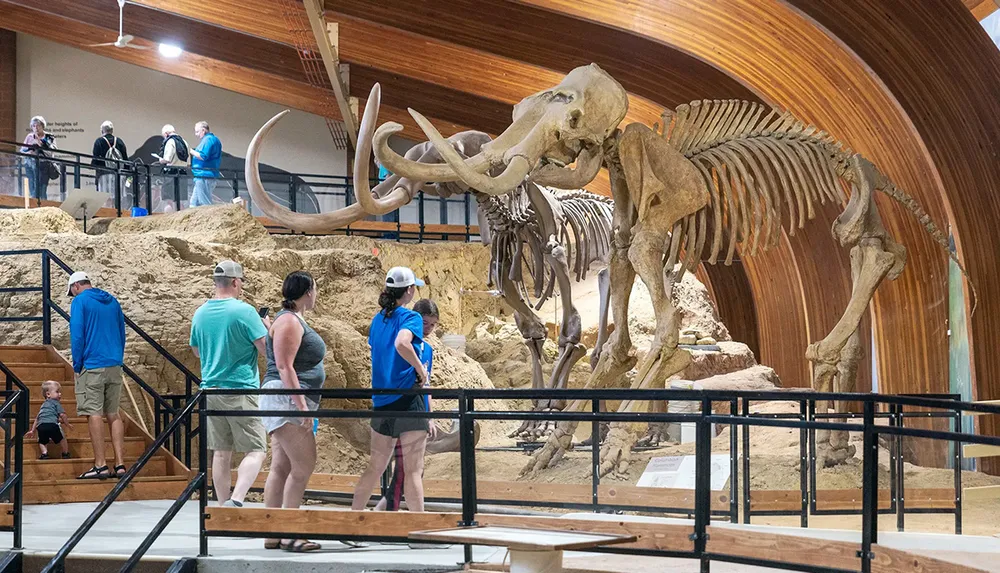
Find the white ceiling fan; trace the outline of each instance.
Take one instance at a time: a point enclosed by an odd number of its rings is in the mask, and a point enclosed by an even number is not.
[[[120,48],[129,48],[141,50],[147,50],[151,48],[143,46],[129,44],[135,37],[131,35],[123,35],[123,8],[127,0],[117,0],[119,7],[119,34],[116,42],[93,44],[91,44],[86,47],[97,47],[114,46]]]

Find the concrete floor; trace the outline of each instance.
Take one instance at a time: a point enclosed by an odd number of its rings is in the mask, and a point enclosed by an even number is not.
[[[320,542],[324,550],[306,554],[263,550],[261,539],[211,538],[209,546],[211,558],[201,563],[200,570],[212,573],[264,573],[278,570],[291,573],[321,571],[340,573],[372,573],[380,571],[407,571],[440,572],[459,569],[463,556],[463,546],[412,549],[404,544],[371,544],[362,548],[352,548],[335,541]],[[132,501],[115,503],[77,547],[73,554],[96,556],[129,556],[166,511],[170,501]],[[880,532],[880,542],[890,547],[918,552],[990,571],[1000,571],[1000,538]],[[25,554],[49,555],[58,550],[97,504],[93,503],[27,506],[24,518],[24,536]],[[658,573],[694,573],[698,571],[698,563],[688,560],[599,554],[566,553],[565,567],[615,572]],[[172,561],[181,557],[198,555],[197,502],[189,502],[154,544],[146,556],[151,559]],[[803,530],[779,527],[729,525],[724,526],[851,541],[859,540],[859,532],[839,530]],[[474,558],[477,562],[498,564],[504,561],[506,550],[492,547],[475,547]],[[712,573],[762,573],[780,570],[713,562]],[[634,520],[655,520],[659,519],[616,515],[572,514],[565,516],[589,519]],[[0,533],[0,547],[11,545],[11,533]]]

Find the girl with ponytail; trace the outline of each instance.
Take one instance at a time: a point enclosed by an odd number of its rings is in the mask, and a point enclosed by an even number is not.
[[[371,350],[373,389],[408,390],[421,387],[428,382],[429,375],[421,360],[424,332],[423,318],[420,314],[405,307],[413,298],[417,287],[424,286],[424,282],[416,277],[411,269],[404,267],[394,267],[387,272],[384,288],[378,299],[380,310],[372,319],[368,340]],[[366,506],[372,490],[389,463],[396,441],[401,444],[405,472],[404,493],[409,511],[424,511],[422,483],[423,459],[429,428],[428,418],[391,418],[391,412],[423,412],[428,410],[423,397],[418,395],[374,394],[373,407],[376,413],[371,420],[371,454],[368,466],[355,485],[352,509],[359,510]],[[379,416],[383,411],[390,416]]]

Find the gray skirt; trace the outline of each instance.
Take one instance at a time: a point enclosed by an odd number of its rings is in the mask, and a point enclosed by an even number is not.
[[[285,410],[297,412],[298,408],[294,404],[290,395],[261,395],[259,408],[264,411],[271,410]],[[303,418],[299,417],[265,417],[262,418],[265,431],[270,434],[277,429],[286,424],[294,424],[303,425]],[[280,379],[266,381],[261,389],[281,389],[285,387]],[[319,404],[307,398],[306,402],[311,410],[317,410]],[[307,418],[309,425],[304,427],[312,428],[312,420]]]

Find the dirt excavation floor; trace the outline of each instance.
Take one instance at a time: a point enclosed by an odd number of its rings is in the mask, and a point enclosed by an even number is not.
[[[531,387],[531,360],[509,309],[487,290],[489,249],[478,244],[404,244],[353,237],[270,236],[257,220],[236,205],[185,210],[175,214],[95,223],[88,235],[65,213],[54,208],[0,211],[0,250],[48,248],[76,270],[87,270],[96,285],[117,295],[126,313],[196,374],[200,366],[187,345],[191,314],[211,293],[211,269],[219,259],[239,260],[248,276],[244,299],[253,306],[279,307],[281,280],[289,271],[306,268],[316,277],[320,295],[316,309],[306,317],[328,344],[326,388],[369,388],[371,367],[365,336],[387,268],[402,263],[428,282],[419,295],[435,299],[442,313],[438,331],[429,339],[435,350],[434,387],[503,389]],[[718,317],[706,288],[688,273],[674,293],[684,328],[696,339],[717,342],[692,349],[692,364],[663,384],[695,388],[759,390],[781,388],[781,381],[771,368],[758,364],[747,346],[733,339]],[[756,427],[752,429],[750,484],[753,490],[799,490],[799,430]],[[520,451],[481,451],[476,454],[479,480],[579,484],[590,483],[591,452],[571,451],[556,466],[522,478],[519,473],[530,458]],[[368,420],[323,420],[318,433],[319,457],[317,473],[360,474],[368,460]],[[183,378],[144,342],[129,334],[126,362],[161,393],[183,393]],[[640,360],[648,349],[656,323],[647,292],[638,280],[633,290],[629,328]],[[624,471],[603,478],[603,483],[636,484],[651,458],[694,454],[694,445],[688,442],[635,453]],[[597,310],[596,268],[583,281],[574,284],[574,298],[582,316],[583,344],[592,349],[596,336]],[[971,502],[964,505],[965,533],[991,535],[1000,532],[1000,500]],[[40,285],[39,257],[0,257],[0,287]],[[818,471],[821,489],[861,490],[860,452],[844,464]],[[953,488],[952,471],[905,464],[906,488]],[[0,293],[0,316],[38,316],[41,310],[37,293]],[[544,345],[542,371],[547,380],[557,355],[554,326],[561,311],[555,297],[538,312],[551,331]],[[507,436],[520,425],[516,422],[482,422],[479,448],[512,447],[517,440]],[[0,323],[0,344],[39,344],[41,331],[34,323]],[[459,479],[458,453],[427,456],[426,479]],[[949,532],[954,528],[952,515],[906,515],[907,530]],[[477,410],[531,410],[532,403],[514,399],[477,402]],[[859,528],[860,517],[811,517],[811,527]],[[1000,485],[1000,478],[976,472],[963,472],[963,487]],[[589,356],[575,364],[568,386],[583,387],[590,373]],[[53,270],[53,300],[68,310],[64,273]],[[53,345],[68,356],[68,328],[58,319],[53,328]],[[794,412],[798,404],[773,402],[754,405],[760,412]],[[136,403],[122,403],[126,411],[151,414],[139,388],[133,387]],[[714,440],[713,452],[729,454],[729,427],[723,427]],[[754,517],[754,523],[798,525],[798,517]],[[444,335],[465,335],[464,353],[445,346]],[[368,401],[329,401],[323,406],[368,408]],[[888,452],[882,451],[881,485],[888,487]],[[456,404],[435,400],[435,410],[452,410]],[[895,516],[884,516],[883,529],[895,528]],[[634,372],[620,379],[618,387],[628,387]],[[590,426],[577,432],[576,441],[586,438]]]

